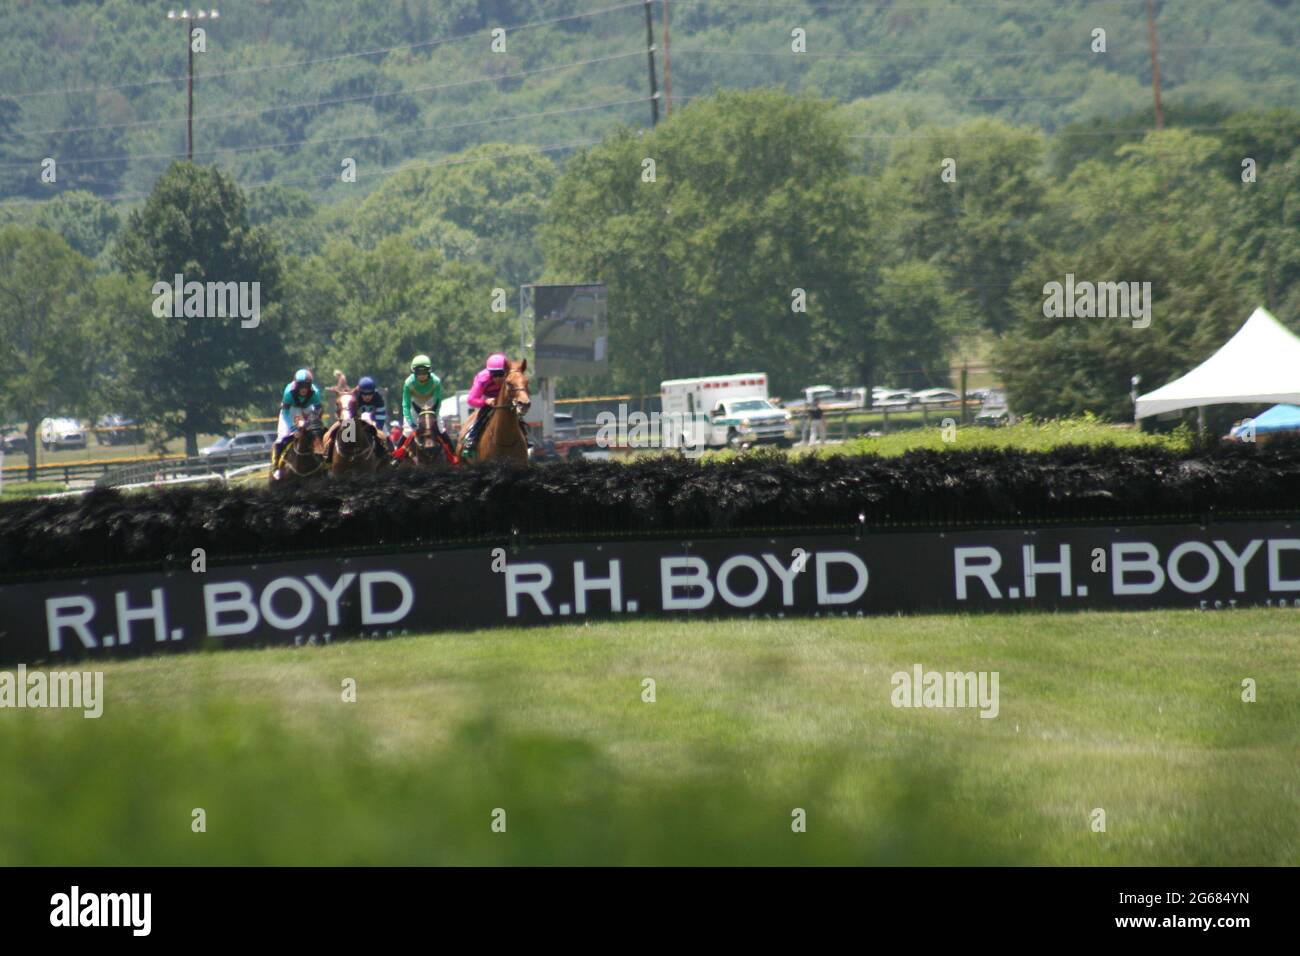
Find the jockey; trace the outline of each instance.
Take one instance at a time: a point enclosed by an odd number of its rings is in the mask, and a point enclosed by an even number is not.
[[[410,363],[411,373],[404,383],[402,397],[402,412],[404,424],[403,435],[408,436],[413,433],[419,414],[413,410],[413,401],[423,407],[432,408],[436,415],[439,412],[442,398],[440,379],[432,372],[430,358],[424,354],[418,354]]]
[[[357,401],[356,411],[358,415],[368,413],[372,422],[382,435],[386,433],[385,427],[387,412],[382,394],[377,390],[374,379],[369,376],[363,376],[352,393]]]
[[[294,416],[295,410],[305,413],[312,410],[319,413],[321,409],[321,391],[314,383],[312,373],[305,367],[296,372],[293,380],[284,387],[278,421],[277,436],[272,453],[272,461],[277,464],[282,447],[292,438],[294,431]],[[278,467],[274,475],[277,479],[281,477]]]
[[[489,416],[495,400],[504,384],[507,367],[507,359],[504,354],[494,353],[488,357],[485,368],[476,374],[467,400],[468,405],[476,410],[462,445],[462,454],[467,457]]]

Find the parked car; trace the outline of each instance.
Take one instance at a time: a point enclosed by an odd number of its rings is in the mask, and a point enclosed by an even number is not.
[[[143,430],[139,423],[132,419],[126,418],[117,414],[108,414],[100,418],[95,429],[95,437],[98,444],[111,446],[126,444],[137,444],[143,440]]]
[[[998,427],[1009,424],[1009,411],[1004,407],[986,407],[973,419],[974,425],[988,427]]]
[[[907,390],[880,393],[879,397],[873,399],[873,406],[877,408],[908,408],[914,403],[913,393]]]
[[[4,429],[0,437],[0,451],[7,453],[27,453],[29,449],[28,440],[24,433],[14,428],[10,427]]]
[[[933,388],[916,392],[913,398],[922,405],[936,405],[957,404],[960,399],[958,393],[954,390],[942,388]]]
[[[210,446],[200,449],[199,455],[211,461],[223,461],[235,458],[255,458],[258,453],[268,454],[275,441],[276,432],[272,431],[241,432],[233,436],[221,438]]]
[[[838,388],[827,385],[806,386],[802,391],[802,397],[785,404],[791,411],[801,414],[815,402],[824,410],[846,410],[866,407],[866,388],[842,387]]]
[[[77,420],[70,418],[47,418],[42,421],[39,432],[42,446],[47,452],[66,449],[85,449],[87,445],[86,435]]]

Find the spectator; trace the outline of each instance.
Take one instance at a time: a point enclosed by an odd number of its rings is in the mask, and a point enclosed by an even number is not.
[[[820,406],[819,396],[814,395],[807,414],[809,429],[808,444],[824,443],[826,439],[826,432],[823,412]]]

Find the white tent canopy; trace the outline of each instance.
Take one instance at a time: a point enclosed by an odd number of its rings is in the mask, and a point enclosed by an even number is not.
[[[1259,307],[1232,338],[1203,363],[1180,378],[1137,398],[1136,417],[1141,418],[1181,409],[1221,404],[1283,403],[1300,404],[1300,338],[1288,330],[1264,308]]]

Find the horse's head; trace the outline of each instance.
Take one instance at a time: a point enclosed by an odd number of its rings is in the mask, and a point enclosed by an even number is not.
[[[437,413],[432,407],[418,407],[416,432],[419,444],[426,449],[434,447],[435,437],[438,431],[437,424]]]
[[[340,393],[336,401],[336,413],[339,420],[344,421],[350,420],[354,418],[357,401],[355,396],[349,392]]]
[[[295,432],[293,446],[294,450],[301,454],[313,453],[318,454],[323,453],[323,426],[319,410],[313,408],[295,416]]]
[[[529,379],[526,373],[527,369],[527,362],[526,358],[518,363],[508,362],[506,374],[502,389],[498,395],[498,406],[510,405],[521,418],[528,412],[531,405],[531,400],[529,392]]]

